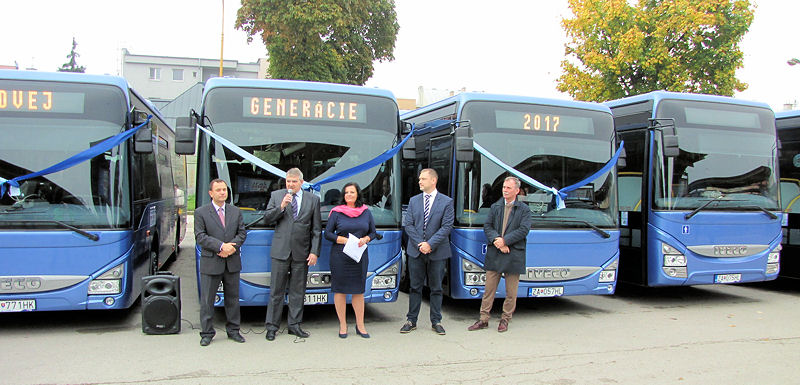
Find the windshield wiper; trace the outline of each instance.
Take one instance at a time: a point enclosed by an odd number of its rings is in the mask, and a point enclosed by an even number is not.
[[[63,222],[56,220],[25,220],[21,222],[29,223],[53,223],[65,228],[69,229],[83,236],[84,236],[93,241],[99,241],[99,236],[92,234],[81,229]],[[19,222],[21,221],[0,221],[1,222]]]
[[[745,200],[735,199],[724,199],[726,196],[722,195],[718,197],[708,201],[702,205],[696,208],[691,212],[685,215],[684,219],[688,220],[711,204],[711,203],[724,201],[725,202],[742,202]],[[776,218],[771,218],[774,219]]]
[[[685,215],[685,220],[687,220],[691,218],[713,202],[717,202],[723,199],[725,195],[721,195],[708,201],[702,205],[696,208],[691,212]]]
[[[771,218],[769,219],[775,219],[779,218],[775,214],[768,210],[760,206],[754,205],[750,205],[752,206],[739,206],[739,208],[750,209],[754,209],[759,210],[763,212]]]
[[[600,228],[592,224],[587,221],[581,220],[574,217],[552,216],[545,217],[539,216],[534,216],[533,219],[556,220],[560,222],[584,224],[597,232],[604,238],[608,238],[612,235]]]

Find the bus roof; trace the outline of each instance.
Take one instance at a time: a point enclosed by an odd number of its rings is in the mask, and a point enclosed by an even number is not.
[[[798,117],[800,117],[800,110],[791,110],[787,111],[775,112],[775,114],[776,120],[783,119],[788,119]]]
[[[127,81],[123,78],[118,76],[85,74],[81,73],[57,72],[30,71],[16,70],[0,70],[0,79],[11,80],[51,81],[61,82],[80,83],[110,85],[116,86],[126,92],[130,87]]]
[[[395,97],[390,91],[382,89],[351,85],[293,80],[257,79],[223,78],[216,77],[206,81],[203,95],[203,99],[211,89],[218,88],[265,88],[291,90],[306,91],[316,91],[384,97],[396,101]]]
[[[470,101],[501,102],[544,105],[573,108],[592,110],[600,112],[612,113],[608,107],[598,103],[555,99],[523,96],[496,94],[467,92],[456,95],[406,113],[401,115],[401,119],[411,117],[428,112],[453,103],[458,103],[462,105]]]
[[[772,110],[766,103],[744,100],[725,96],[701,94],[663,91],[653,91],[644,94],[608,101],[603,104],[612,108],[647,101],[653,101],[655,105],[659,104],[662,100],[675,100],[698,101],[713,102],[765,108]]]

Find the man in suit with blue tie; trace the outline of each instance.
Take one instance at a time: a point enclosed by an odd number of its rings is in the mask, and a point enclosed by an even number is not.
[[[240,343],[246,342],[239,332],[240,326],[239,283],[241,267],[240,248],[247,237],[241,213],[237,207],[226,203],[228,193],[226,181],[215,179],[210,182],[209,193],[213,202],[200,207],[194,211],[194,229],[196,242],[201,248],[200,268],[201,324],[201,346],[209,345],[215,334],[213,326],[214,301],[219,283],[223,282],[225,314],[227,319],[226,328],[228,338]]]
[[[505,278],[505,288],[506,296],[503,304],[501,320],[498,325],[498,332],[506,332],[513,313],[515,309],[520,275],[526,273],[526,254],[527,236],[531,228],[532,222],[531,211],[527,204],[519,201],[517,197],[520,192],[521,183],[518,178],[510,176],[504,179],[502,190],[503,198],[491,205],[490,212],[484,225],[484,232],[487,238],[487,249],[485,257],[486,282],[481,304],[479,320],[472,325],[468,327],[469,332],[487,328],[491,310],[501,277]]]
[[[406,247],[408,270],[410,280],[409,309],[406,322],[400,329],[400,333],[407,333],[415,329],[421,304],[422,290],[426,276],[430,290],[430,318],[433,330],[441,336],[446,333],[441,323],[442,318],[441,309],[443,295],[442,282],[446,265],[451,255],[449,236],[453,226],[454,218],[453,199],[435,190],[439,175],[434,169],[422,169],[419,175],[419,185],[422,193],[411,198],[403,218],[403,224],[408,240]]]
[[[286,172],[286,188],[272,192],[264,217],[267,223],[276,223],[271,248],[271,274],[270,297],[266,317],[266,339],[270,341],[274,340],[282,318],[284,299],[288,282],[288,333],[303,338],[311,336],[301,328],[304,298],[306,289],[308,267],[316,265],[321,246],[321,226],[320,199],[313,193],[302,191],[303,173],[297,168],[292,168]]]

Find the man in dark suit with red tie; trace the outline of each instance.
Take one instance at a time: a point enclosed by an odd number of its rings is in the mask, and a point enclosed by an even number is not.
[[[409,299],[409,309],[406,322],[400,329],[400,333],[407,333],[415,329],[421,304],[422,291],[426,276],[430,292],[430,318],[433,331],[440,335],[447,334],[441,323],[442,319],[441,308],[443,296],[442,282],[446,265],[451,255],[449,236],[453,226],[454,218],[453,199],[437,191],[438,174],[433,168],[422,169],[419,175],[419,185],[422,193],[411,198],[403,218],[403,226],[408,239],[406,250],[410,284]]]
[[[201,323],[201,346],[209,345],[215,334],[213,326],[214,302],[218,286],[222,281],[224,292],[224,304],[227,321],[226,328],[228,338],[240,343],[246,342],[239,330],[240,325],[239,284],[241,266],[240,249],[246,238],[246,233],[241,213],[237,207],[226,203],[228,192],[227,183],[220,179],[213,179],[208,187],[212,202],[196,209],[194,213],[194,227],[196,244],[201,247],[200,269]]]

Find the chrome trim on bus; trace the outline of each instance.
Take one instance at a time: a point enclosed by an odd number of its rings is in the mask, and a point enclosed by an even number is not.
[[[724,258],[745,257],[755,255],[768,249],[770,245],[746,244],[739,244],[735,245],[704,245],[686,246],[691,251],[702,256]]]
[[[42,292],[56,290],[72,286],[90,278],[90,276],[66,275],[42,275],[40,276],[0,276],[0,294],[9,294],[32,293]]]
[[[569,280],[579,279],[590,275],[599,272],[602,268],[594,266],[554,266],[550,267],[527,267],[526,274],[522,274],[520,277],[520,281],[539,282],[547,282]]]

